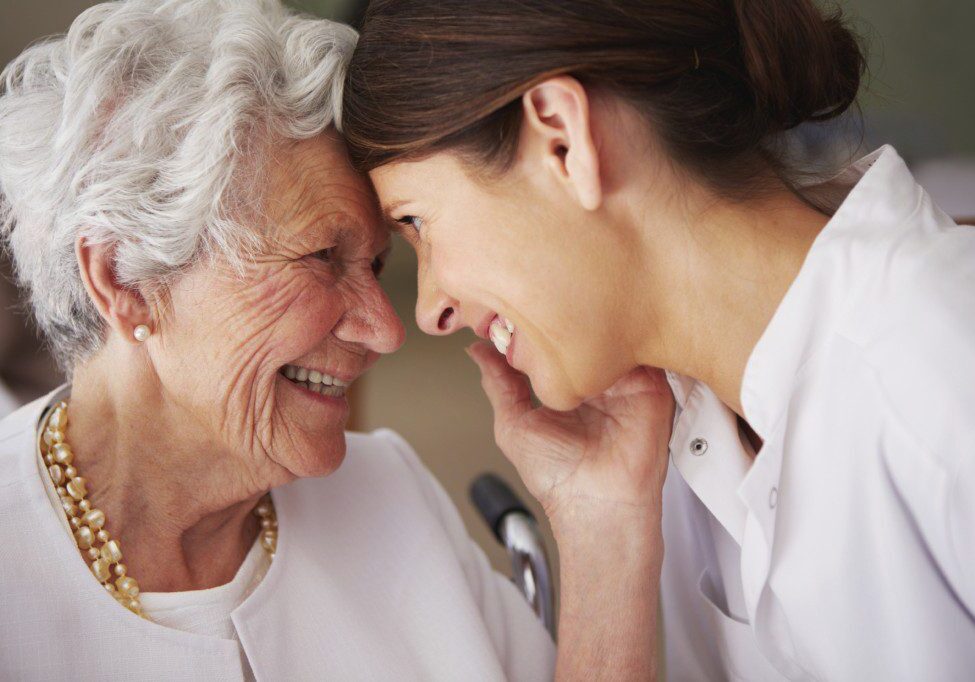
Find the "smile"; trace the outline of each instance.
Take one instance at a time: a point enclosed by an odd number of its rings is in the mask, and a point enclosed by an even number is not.
[[[507,356],[508,351],[514,334],[516,330],[514,324],[502,317],[498,316],[491,323],[489,329],[489,335],[491,340],[500,354]]]
[[[294,365],[286,365],[279,371],[282,375],[300,387],[322,395],[333,397],[344,397],[349,383],[335,377],[303,367]]]

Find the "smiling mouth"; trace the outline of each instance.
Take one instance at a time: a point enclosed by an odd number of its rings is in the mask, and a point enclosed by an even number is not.
[[[337,378],[320,372],[296,365],[286,365],[278,372],[293,383],[302,388],[321,395],[333,397],[345,397],[349,383]]]
[[[501,354],[507,356],[513,336],[516,330],[514,324],[501,316],[496,316],[489,326],[489,336],[497,351]]]

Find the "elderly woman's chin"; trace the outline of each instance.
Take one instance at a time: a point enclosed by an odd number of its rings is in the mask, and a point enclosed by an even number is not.
[[[349,413],[349,404],[345,395],[330,395],[287,378],[282,372],[275,379],[274,392],[280,426],[286,438],[280,447],[275,446],[271,456],[297,477],[324,476],[333,472],[341,465],[346,453],[345,431]]]

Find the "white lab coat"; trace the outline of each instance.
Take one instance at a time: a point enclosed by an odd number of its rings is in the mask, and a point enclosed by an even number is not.
[[[668,678],[676,680],[725,680],[934,681],[975,680],[975,228],[958,226],[932,203],[893,149],[887,146],[855,164],[834,182],[809,192],[836,213],[814,243],[798,275],[748,360],[741,393],[745,418],[765,442],[754,461],[733,415],[705,385],[677,375],[668,376],[680,407],[671,444],[672,464],[664,490],[665,553],[662,586]]]
[[[392,431],[381,430],[368,435],[349,434],[346,462],[329,477],[298,480],[272,491],[279,522],[279,536],[275,561],[257,589],[231,614],[243,648],[258,680],[548,680],[554,676],[554,644],[513,584],[490,569],[482,552],[472,543],[454,506],[405,442]],[[66,534],[46,494],[36,463],[36,427],[48,398],[27,405],[0,423],[0,680],[240,680],[242,671],[239,649],[234,641],[181,632],[139,618],[121,607],[101,588]]]

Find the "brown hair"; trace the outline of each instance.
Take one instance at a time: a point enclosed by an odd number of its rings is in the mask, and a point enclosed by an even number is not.
[[[783,174],[785,159],[767,143],[803,122],[828,120],[845,112],[855,100],[866,63],[858,41],[845,25],[838,9],[826,17],[811,0],[372,0],[346,79],[342,120],[354,163],[365,171],[395,160],[420,158],[441,150],[452,150],[489,167],[504,167],[512,161],[521,121],[521,95],[536,84],[555,75],[570,74],[586,86],[622,96],[647,116],[657,137],[674,159],[722,191],[745,191],[765,168]]]

